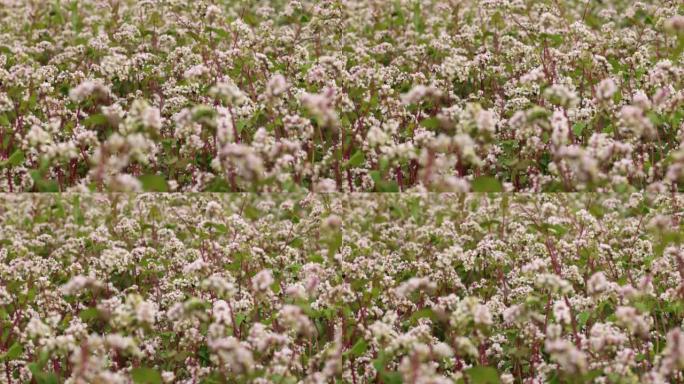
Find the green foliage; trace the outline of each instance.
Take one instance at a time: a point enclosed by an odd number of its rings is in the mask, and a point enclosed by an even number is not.
[[[0,362],[3,361],[10,361],[15,360],[21,356],[23,352],[23,348],[22,345],[17,342],[15,342],[10,346],[4,354],[0,354]]]
[[[139,368],[135,368],[131,370],[131,378],[135,384],[162,384],[162,378],[158,371],[151,368],[141,367]]]
[[[491,367],[478,366],[467,369],[465,372],[469,379],[472,384],[500,384],[499,376],[496,369]]]
[[[365,353],[368,348],[368,343],[363,339],[359,339],[352,347],[352,348],[345,352],[345,355],[348,356],[357,357],[361,356]]]
[[[142,184],[144,191],[149,192],[165,192],[169,191],[168,185],[165,178],[159,175],[144,175],[139,177],[139,179]]]
[[[0,167],[6,167],[4,166],[14,167],[22,165],[25,159],[24,153],[20,150],[16,150],[16,151],[12,153],[13,154],[9,156],[7,160],[0,161]]]
[[[360,166],[364,164],[365,162],[365,156],[363,152],[361,151],[356,151],[349,159],[346,164],[346,168],[355,168]]]
[[[482,176],[482,177],[475,178],[471,184],[472,192],[502,192],[503,188],[500,182],[496,178]]]

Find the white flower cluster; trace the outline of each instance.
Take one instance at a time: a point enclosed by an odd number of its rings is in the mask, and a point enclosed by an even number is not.
[[[386,194],[370,195],[142,194],[0,195],[0,330],[1,384],[31,382],[100,383],[303,382],[386,382],[427,383],[479,382],[526,383],[590,381],[596,382],[655,383],[676,382],[684,379],[684,339],[682,302],[684,295],[684,195],[590,194]]]
[[[4,0],[0,20],[0,192],[99,191],[259,192],[514,191],[681,191],[684,186],[684,36],[682,4],[672,0],[650,1],[425,0],[421,1],[367,0],[234,1],[230,0],[93,0],[49,2]]]
[[[0,0],[0,384],[247,384],[399,384],[684,383],[684,2],[677,0]]]

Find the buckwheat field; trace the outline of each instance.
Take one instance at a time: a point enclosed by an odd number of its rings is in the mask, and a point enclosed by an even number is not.
[[[684,384],[684,1],[675,0],[0,0],[0,384]]]
[[[321,1],[171,0],[2,0],[0,11],[0,129],[2,133],[0,187],[3,191],[298,191],[570,191],[681,190],[684,183],[683,81],[684,21],[682,1],[558,0],[325,0]]]
[[[684,196],[654,197],[638,194],[611,197],[593,194],[527,195],[304,195],[295,197],[208,194],[68,195],[4,196],[0,201],[2,229],[0,260],[0,312],[3,383],[463,383],[681,383],[684,364],[684,253],[682,227]]]

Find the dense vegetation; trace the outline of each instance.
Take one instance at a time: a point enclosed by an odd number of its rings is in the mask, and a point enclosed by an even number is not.
[[[683,86],[684,12],[680,1],[432,0],[274,0],[266,1],[93,0],[3,0],[0,17],[0,191],[346,191],[587,191],[682,190],[684,174]]]
[[[653,383],[682,382],[684,363],[684,227],[682,209],[684,196],[563,194],[543,195],[335,195],[268,196],[215,194],[5,195],[0,200],[0,368],[0,383],[370,383]]]
[[[0,0],[0,384],[543,384],[647,384],[684,383],[684,2],[673,0]]]

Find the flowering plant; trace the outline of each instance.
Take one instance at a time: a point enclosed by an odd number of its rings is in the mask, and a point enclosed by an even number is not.
[[[680,1],[641,1],[425,0],[421,1],[359,0],[226,1],[132,0],[35,1],[1,0],[0,27],[0,191],[320,191],[589,191],[681,190],[684,183],[683,79],[684,15]]]
[[[593,194],[517,195],[351,195],[151,194],[0,196],[0,362],[0,383],[315,383],[580,383],[673,383],[684,379],[684,247],[683,195],[655,196],[637,193],[611,196]]]
[[[0,384],[282,384],[365,383],[400,384],[683,383],[684,371],[684,3],[673,0],[195,0],[0,0]]]

